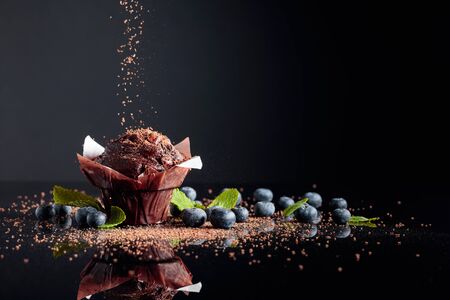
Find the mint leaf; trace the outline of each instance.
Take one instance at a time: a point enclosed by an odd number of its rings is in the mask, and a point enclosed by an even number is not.
[[[203,209],[203,210],[207,208],[202,204],[201,204],[194,202],[194,207],[197,208]]]
[[[294,211],[295,211],[301,207],[306,203],[307,203],[308,199],[309,198],[305,198],[301,200],[300,200],[283,210],[283,216],[287,217],[294,213]]]
[[[379,220],[379,217],[368,218],[361,216],[351,216],[350,220],[349,220],[348,224],[354,226],[362,226],[366,227],[375,228],[378,226],[374,223],[372,222]]]
[[[378,226],[374,223],[370,222],[353,222],[349,221],[348,224],[352,226],[359,226],[366,227],[375,228]]]
[[[109,229],[118,225],[122,223],[126,220],[126,215],[124,211],[119,207],[115,206],[111,206],[110,218],[107,221],[104,225],[99,226],[100,229]]]
[[[369,218],[368,218],[361,216],[351,216],[350,220],[348,221],[351,222],[355,222],[353,223],[362,222],[371,222],[379,220],[379,217]]]
[[[172,196],[171,203],[174,205],[181,211],[188,208],[194,208],[195,206],[195,202],[188,198],[183,192],[178,189],[175,189]]]
[[[69,189],[64,188],[56,185],[53,189],[53,197],[55,204],[65,205],[79,207],[83,207],[90,206],[95,208],[98,210],[104,211],[100,203],[96,198],[81,192],[75,190]]]
[[[239,194],[238,190],[234,188],[230,188],[225,190],[214,199],[208,206],[208,208],[210,207],[217,206],[222,207],[227,209],[231,209],[235,207],[238,200]]]

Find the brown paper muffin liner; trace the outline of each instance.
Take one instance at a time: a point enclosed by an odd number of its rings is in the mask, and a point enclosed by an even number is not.
[[[135,256],[127,254],[115,252],[114,258],[118,259],[118,263],[112,263],[112,257],[104,254],[105,252],[99,251],[96,256],[90,260],[81,273],[81,279],[78,291],[77,299],[79,300],[91,295],[102,293],[108,294],[108,299],[139,299],[143,298],[148,299],[171,299],[176,293],[178,289],[192,284],[192,275],[184,263],[174,252],[170,245],[161,249],[155,246],[150,246],[147,252],[139,257],[151,257],[151,259],[138,260]]]
[[[124,210],[126,215],[125,225],[144,225],[158,223],[167,220],[169,209],[169,205],[172,195],[174,189],[181,186],[190,169],[181,167],[175,166],[163,172],[152,173],[139,176],[138,179],[133,179],[111,168],[89,159],[77,153],[81,171],[93,185],[99,188],[102,192],[102,200],[105,207],[109,212],[111,206],[118,206]],[[189,160],[191,157],[189,138],[188,137],[174,147]]]

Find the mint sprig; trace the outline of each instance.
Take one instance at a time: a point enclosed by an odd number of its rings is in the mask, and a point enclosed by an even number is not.
[[[283,216],[285,217],[289,216],[294,213],[294,212],[308,202],[308,198],[303,198],[305,199],[300,200],[283,210]]]
[[[226,209],[231,209],[235,207],[238,200],[239,195],[239,191],[238,190],[234,188],[230,188],[225,190],[214,199],[208,206],[208,208],[210,207],[217,206],[222,207]]]
[[[349,220],[348,224],[354,226],[363,226],[372,228],[376,228],[377,226],[374,222],[380,219],[379,217],[368,218],[361,216],[351,216],[350,220]]]
[[[109,219],[107,221],[104,225],[99,226],[100,229],[109,229],[114,227],[122,223],[126,220],[126,215],[124,211],[119,207],[115,206],[111,206],[111,210]]]
[[[99,211],[106,212],[105,208],[101,204],[95,197],[91,196],[79,191],[73,189],[69,189],[56,185],[53,189],[53,197],[55,204],[72,206],[77,207],[93,207]],[[126,218],[126,214],[121,208],[116,206],[112,206],[111,209],[109,218],[105,224],[99,227],[100,228],[105,229],[112,228],[124,222]]]
[[[195,207],[195,202],[190,199],[186,196],[184,192],[183,192],[178,189],[174,189],[171,201],[171,203],[177,207],[180,211],[183,211],[184,209],[193,208]]]
[[[361,216],[351,216],[350,220],[348,221],[351,222],[372,222],[376,221],[380,219],[379,217],[368,218]]]
[[[104,210],[100,203],[96,198],[79,191],[71,189],[64,188],[60,186],[55,185],[53,189],[53,197],[55,204],[57,204],[78,207],[85,207],[89,206],[104,212]]]

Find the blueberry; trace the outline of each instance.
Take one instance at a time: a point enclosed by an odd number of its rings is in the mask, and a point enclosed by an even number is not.
[[[271,202],[259,201],[261,202],[257,202],[255,206],[255,215],[261,217],[268,217],[273,215],[275,211],[275,207],[273,203]]]
[[[105,213],[98,211],[94,212],[90,212],[88,213],[86,218],[87,224],[88,226],[96,228],[106,223],[107,217]]]
[[[254,197],[255,202],[258,202],[263,201],[268,202],[272,201],[273,197],[273,194],[271,190],[269,189],[263,188],[259,188],[255,190],[253,195]]]
[[[312,224],[317,218],[318,216],[318,212],[316,208],[306,203],[295,211],[294,213],[296,217],[299,222],[308,223]]]
[[[281,196],[276,203],[278,208],[281,210],[283,210],[290,206],[294,204],[295,202],[292,198],[285,196]]]
[[[346,238],[350,235],[351,231],[351,228],[348,226],[337,226],[335,233],[337,239],[338,238]]]
[[[61,205],[55,205],[55,207],[56,215],[62,217],[70,215],[72,210],[71,206]]]
[[[211,211],[210,218],[211,224],[215,227],[217,228],[228,229],[232,227],[236,221],[236,217],[234,213],[230,210],[225,209],[220,207],[217,207]]]
[[[182,217],[182,219],[185,225],[189,227],[199,227],[201,226],[206,222],[207,216],[205,211],[201,209],[197,208],[191,208],[183,210]]]
[[[247,221],[247,220],[249,216],[249,211],[244,207],[235,207],[237,208],[233,208],[232,210],[236,217],[236,222],[238,222],[238,223]]]
[[[329,204],[331,209],[338,209],[338,208],[342,209],[346,209],[347,207],[347,201],[343,198],[332,198]]]
[[[305,193],[304,196],[306,198],[308,198],[308,202],[307,203],[312,206],[316,208],[318,208],[322,206],[322,198],[319,193],[313,192],[307,192],[309,193]]]
[[[206,208],[205,213],[206,211],[207,216],[207,220],[210,220],[211,212],[215,209],[220,208],[222,207],[214,206],[212,207]]]
[[[40,220],[48,220],[52,218],[56,215],[56,211],[55,210],[54,205],[50,204],[48,205],[39,206],[35,211],[35,216]]]
[[[242,200],[242,196],[240,192],[238,194],[238,199],[236,203],[236,206],[240,205],[240,204]],[[224,192],[224,191],[229,189],[230,188],[225,188],[220,192]]]
[[[180,189],[189,199],[190,199],[194,201],[196,199],[197,195],[196,191],[191,187],[185,186]]]
[[[91,207],[83,207],[78,209],[75,215],[75,218],[79,226],[87,226],[87,217],[88,213],[93,213],[97,211],[95,208]]]
[[[62,217],[58,219],[58,227],[62,229],[69,229],[72,225],[72,220],[71,216],[65,216],[67,217]]]
[[[334,221],[338,224],[345,224],[350,220],[351,214],[347,209],[341,208],[337,208],[339,209],[335,209],[332,213],[332,217]]]
[[[171,216],[175,217],[179,217],[181,214],[181,212],[176,205],[172,204],[170,204],[170,212]]]

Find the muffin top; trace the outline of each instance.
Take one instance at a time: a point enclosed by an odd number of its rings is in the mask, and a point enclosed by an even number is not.
[[[110,141],[106,148],[104,153],[96,159],[96,161],[117,171],[129,177],[136,179],[141,174],[147,174],[164,171],[182,162],[186,159],[172,144],[168,137],[150,128],[141,128],[139,129],[130,129],[116,139]]]

